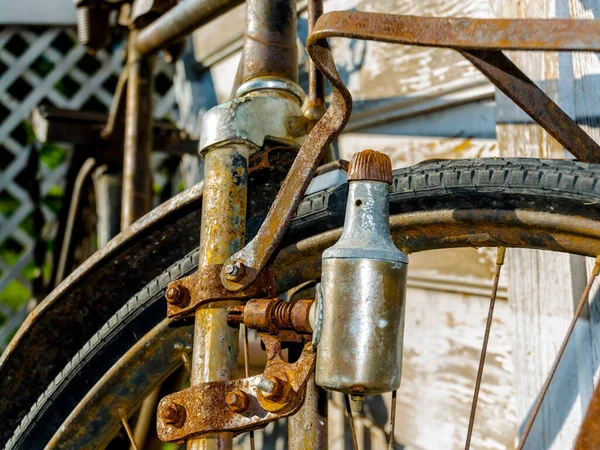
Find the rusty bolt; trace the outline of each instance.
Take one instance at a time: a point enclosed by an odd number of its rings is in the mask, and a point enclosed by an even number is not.
[[[183,426],[185,422],[186,418],[186,412],[185,407],[170,400],[163,402],[159,405],[159,409],[158,413],[160,417],[165,424],[175,426],[173,427],[179,428]]]
[[[256,387],[263,391],[263,395],[265,399],[272,401],[277,401],[282,400],[285,395],[286,389],[286,382],[276,377],[268,378],[262,376],[256,384]]]
[[[238,261],[234,262],[226,265],[225,270],[225,276],[228,280],[232,281],[237,282],[243,279],[246,273],[246,266],[242,263]]]
[[[243,413],[248,409],[249,405],[249,398],[247,394],[242,391],[238,390],[236,391],[232,391],[227,393],[226,398],[226,403],[230,410],[236,413]]]
[[[169,287],[168,288],[165,295],[168,303],[174,306],[180,306],[185,303],[189,293],[185,287],[176,284]]]

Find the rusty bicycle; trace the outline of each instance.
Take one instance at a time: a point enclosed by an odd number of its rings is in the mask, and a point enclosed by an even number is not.
[[[319,0],[309,1],[310,33],[305,46],[312,61],[308,97],[297,84],[296,3],[290,0],[249,0],[242,60],[233,96],[204,115],[199,147],[205,166],[204,181],[141,217],[79,267],[33,311],[1,358],[0,442],[7,448],[106,448],[122,427],[132,436],[127,420],[153,391],[162,397],[156,411],[156,431],[161,441],[187,445],[188,449],[231,448],[234,434],[250,433],[282,418],[289,418],[289,449],[327,448],[325,390],[343,392],[350,422],[366,396],[392,393],[389,448],[394,448],[394,410],[401,372],[407,254],[429,250],[460,247],[498,247],[495,281],[465,443],[470,448],[498,279],[507,248],[529,248],[564,252],[596,258],[600,253],[599,191],[600,146],[503,54],[503,50],[560,51],[600,51],[600,20],[441,19],[343,11],[323,13]],[[368,149],[356,155],[350,163],[335,160],[322,165],[322,159],[351,116],[352,96],[339,76],[327,40],[334,38],[366,39],[400,44],[451,48],[458,51],[576,158],[563,160],[512,158],[430,161],[392,172],[389,156]],[[186,0],[162,10],[151,22],[143,21],[129,34],[129,69],[148,71],[143,59],[242,2],[227,0]],[[596,261],[556,361],[524,427],[518,446],[524,449],[548,388],[600,269]],[[261,374],[238,373],[239,331],[256,330],[264,346],[267,360]],[[595,430],[600,393],[595,394],[575,446],[579,449],[598,448],[600,436]],[[88,16],[95,7],[104,14],[123,2],[82,2]],[[189,371],[190,387],[165,382],[183,366]],[[130,140],[149,129],[139,122],[131,128]],[[331,83],[332,95],[326,106],[323,76]],[[148,1],[128,4],[129,11],[143,10]],[[247,339],[242,339],[244,358],[248,362]],[[134,107],[145,97],[131,94]],[[281,348],[288,347],[289,358],[282,357]]]

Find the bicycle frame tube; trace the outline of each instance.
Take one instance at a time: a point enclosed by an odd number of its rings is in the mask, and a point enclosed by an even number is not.
[[[139,30],[133,28],[130,32],[128,43],[127,69],[129,73],[127,85],[126,106],[125,140],[124,151],[122,204],[121,209],[121,229],[125,228],[149,211],[152,206],[152,179],[150,157],[152,149],[153,131],[152,103],[153,91],[153,56],[142,56],[135,46]]]
[[[244,246],[248,172],[248,158],[251,150],[242,144],[211,148],[205,155],[205,172],[199,256],[199,267],[223,263],[231,254]],[[237,302],[219,302],[205,305],[196,311],[195,322],[191,382],[194,386],[210,381],[235,379],[238,348],[238,329],[227,325],[227,308]],[[231,449],[232,437],[231,433],[223,433],[219,435],[188,440],[188,449]]]
[[[245,241],[245,224],[247,199],[248,159],[251,153],[257,150],[256,146],[245,140],[240,140],[211,145],[203,151],[205,158],[205,179],[199,255],[199,267],[222,264],[233,254],[243,248]],[[244,82],[263,76],[276,76],[296,83],[298,75],[296,36],[296,9],[294,0],[287,0],[267,3],[261,0],[250,0],[247,6],[247,26],[244,48],[244,57],[242,70]],[[235,300],[207,304],[196,311],[192,365],[192,387],[211,381],[233,380],[236,374],[239,334],[238,329],[227,324],[227,308],[236,304]],[[218,435],[196,437],[187,441],[188,450],[228,449],[232,448],[232,433],[222,433]]]

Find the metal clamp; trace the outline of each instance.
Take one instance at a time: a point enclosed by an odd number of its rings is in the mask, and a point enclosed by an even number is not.
[[[167,317],[172,318],[179,318],[191,314],[199,307],[209,302],[223,300],[242,300],[254,297],[271,297],[276,295],[274,274],[271,268],[262,272],[255,283],[247,289],[233,293],[224,288],[220,280],[221,271],[223,266],[219,264],[201,267],[194,274],[169,283],[165,296],[167,300]]]
[[[306,343],[299,359],[293,365],[284,361],[281,354],[281,344],[276,338],[267,334],[259,334],[266,348],[268,363],[262,375],[231,381],[218,381],[201,384],[167,396],[160,401],[158,408],[157,432],[160,439],[165,442],[182,443],[195,436],[224,432],[238,433],[263,427],[276,420],[295,414],[303,405],[308,381],[314,370],[315,358],[316,353],[311,343]]]
[[[251,95],[235,98],[210,109],[203,117],[200,135],[200,150],[204,151],[211,146],[242,141],[249,142],[258,149],[262,147],[266,138],[283,143],[285,145],[299,146],[298,137],[290,130],[289,123],[293,118],[302,115],[297,92],[285,94],[282,87],[274,88],[269,93],[263,85],[263,92],[253,90]],[[282,94],[274,93],[279,90]],[[294,84],[288,81],[289,85]]]

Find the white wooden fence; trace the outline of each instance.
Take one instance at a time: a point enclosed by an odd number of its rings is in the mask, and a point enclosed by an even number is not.
[[[51,241],[55,228],[56,204],[61,198],[70,149],[52,146],[50,158],[41,158],[39,174],[25,173],[31,150],[32,138],[27,119],[32,109],[43,102],[60,108],[107,111],[112,99],[114,87],[123,63],[122,46],[118,45],[112,49],[99,51],[95,56],[89,55],[83,47],[78,45],[74,29],[55,27],[11,27],[0,28],[0,348],[2,348],[26,314],[26,300],[30,294],[31,267],[36,237],[30,230],[29,224],[35,207],[25,186],[25,181],[38,176],[42,210],[46,225],[43,234],[46,241]],[[157,72],[157,93],[155,116],[162,118],[169,116],[176,119],[174,90],[172,86],[173,68],[160,62]]]

